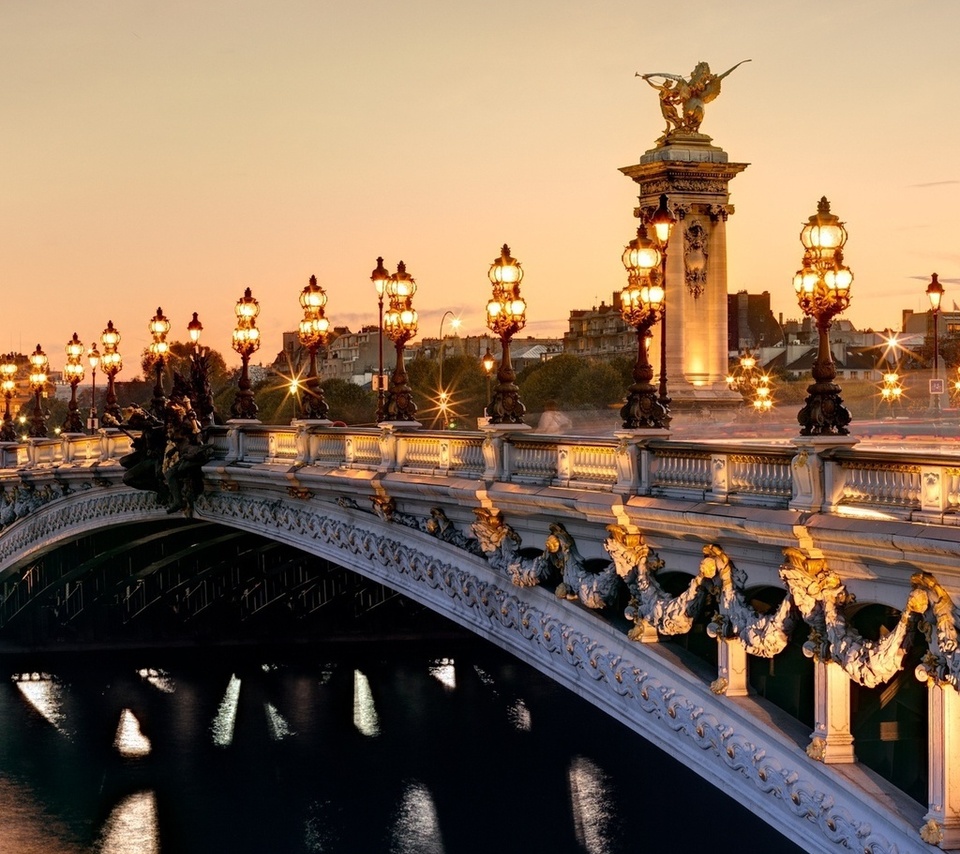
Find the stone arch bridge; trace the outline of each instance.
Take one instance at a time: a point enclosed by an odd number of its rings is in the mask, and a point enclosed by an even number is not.
[[[129,438],[117,431],[0,446],[0,640],[30,613],[65,622],[89,607],[109,606],[129,619],[172,603],[199,611],[229,585],[230,567],[243,552],[242,537],[256,535],[288,549],[273,572],[242,594],[252,610],[280,601],[308,610],[319,605],[349,571],[405,595],[517,655],[682,760],[809,851],[901,852],[960,848],[960,729],[958,623],[960,465],[940,453],[861,447],[843,437],[799,438],[791,443],[686,443],[634,432],[603,438],[333,428],[302,422],[287,428],[246,422],[215,429],[215,458],[204,467],[204,489],[187,519],[169,514],[154,494],[125,487],[119,458],[129,450]],[[86,553],[82,544],[106,529],[132,532],[120,553],[128,569],[109,580],[102,568],[118,555]],[[917,721],[911,736],[906,718],[887,713],[906,696]],[[906,750],[918,771],[912,778],[897,773]],[[791,703],[782,700],[783,677],[797,690]]]

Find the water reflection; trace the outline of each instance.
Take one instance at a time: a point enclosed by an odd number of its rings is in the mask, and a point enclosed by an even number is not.
[[[354,724],[357,730],[367,737],[374,737],[380,735],[380,725],[368,679],[360,670],[354,670]]]
[[[114,747],[125,757],[138,757],[148,755],[151,750],[151,741],[142,733],[139,721],[130,709],[123,709],[114,741]]]
[[[518,731],[529,732],[532,726],[532,721],[530,712],[522,698],[518,698],[509,708],[507,712],[509,721]]]
[[[230,678],[226,691],[218,709],[217,715],[212,724],[213,742],[220,747],[226,747],[232,743],[234,733],[241,683],[234,673]]]
[[[100,841],[96,848],[97,854],[157,854],[160,850],[159,844],[156,799],[153,791],[141,791],[128,796],[114,808],[104,825]]]
[[[279,712],[273,704],[268,702],[264,704],[266,714],[271,737],[275,741],[279,741],[294,734],[290,728],[286,720]]]
[[[592,762],[581,756],[576,756],[572,762],[568,772],[570,799],[577,839],[589,854],[605,854],[611,849],[607,831],[611,819],[608,777]]]
[[[151,668],[142,668],[137,671],[139,676],[154,687],[164,693],[172,693],[176,690],[174,680],[162,670],[158,670]]]
[[[449,690],[456,690],[456,673],[453,659],[444,658],[439,660],[437,663],[429,668],[429,673]]]
[[[69,735],[65,727],[65,715],[63,711],[63,687],[59,681],[47,674],[33,673],[16,674],[13,679],[19,690],[28,703],[62,734]]]
[[[443,854],[444,848],[440,833],[436,810],[430,791],[421,783],[413,780],[405,788],[392,835],[390,854]]]

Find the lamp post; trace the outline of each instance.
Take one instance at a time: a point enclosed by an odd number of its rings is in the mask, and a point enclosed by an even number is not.
[[[664,301],[660,311],[661,334],[660,339],[660,364],[658,397],[661,407],[668,413],[671,400],[668,395],[667,388],[667,370],[666,366],[667,348],[666,334],[667,330],[666,322],[667,250],[671,233],[677,217],[669,210],[667,194],[661,194],[658,207],[651,217],[650,223],[653,227],[661,255],[661,283],[664,293]],[[669,415],[665,426],[669,426]]]
[[[199,342],[203,330],[203,326],[197,312],[193,312],[191,321],[187,324],[187,330],[193,349],[189,356],[191,376],[190,381],[192,392],[192,402],[195,413],[202,428],[211,427],[215,422],[215,408],[209,380],[209,364],[210,348],[201,346]]]
[[[308,285],[303,288],[300,297],[300,303],[304,311],[304,316],[299,326],[299,339],[302,345],[308,348],[309,356],[309,366],[305,389],[306,393],[302,409],[303,418],[310,420],[326,420],[329,409],[324,397],[323,387],[318,377],[317,362],[317,351],[326,347],[329,335],[329,321],[324,315],[324,308],[327,302],[327,296],[323,288],[317,284],[316,276],[311,276]]]
[[[520,283],[523,277],[523,271],[518,261],[510,255],[509,245],[504,244],[499,258],[495,259],[487,273],[492,285],[492,298],[487,305],[487,326],[500,338],[502,350],[500,363],[497,373],[498,385],[486,409],[490,424],[523,424],[524,406],[519,397],[519,390],[515,382],[516,376],[510,358],[510,341],[515,334],[526,325],[525,314],[526,304],[520,295]]]
[[[29,431],[29,437],[34,438],[47,438],[46,422],[41,404],[41,396],[45,389],[47,378],[48,359],[38,343],[35,350],[29,357],[31,372],[29,376],[29,382],[34,395],[34,409]]]
[[[773,402],[770,377],[759,368],[757,358],[747,349],[741,356],[735,369],[726,379],[729,389],[740,394],[744,402],[750,404],[756,413],[763,414],[772,410]]]
[[[930,384],[931,408],[935,416],[940,416],[941,406],[940,396],[943,391],[943,385],[939,379],[939,312],[944,289],[938,278],[938,274],[933,272],[931,280],[926,290],[931,305],[933,324],[933,376]]]
[[[101,354],[95,343],[88,352],[87,356],[91,369],[91,404],[89,414],[87,420],[87,429],[92,433],[99,429],[99,421],[96,402],[96,372],[101,360]]]
[[[118,424],[122,419],[122,412],[118,404],[115,385],[116,375],[122,370],[123,360],[118,348],[121,336],[110,320],[103,331],[100,338],[104,353],[100,357],[100,364],[107,377],[107,387],[104,411],[105,419]],[[114,426],[111,422],[110,426]]]
[[[71,396],[68,406],[68,412],[61,429],[65,433],[77,433],[82,434],[84,430],[83,420],[80,416],[76,396],[77,386],[83,380],[85,372],[82,361],[84,354],[84,346],[78,337],[75,331],[71,339],[67,343],[65,349],[67,356],[64,373],[71,387]]]
[[[446,429],[448,425],[448,411],[449,395],[444,387],[443,380],[443,370],[444,348],[443,328],[446,317],[456,315],[452,310],[446,310],[443,315],[440,324],[439,343],[438,376],[439,414],[441,420],[442,428]],[[455,330],[460,327],[460,319],[454,316],[451,325]]]
[[[238,323],[233,332],[232,348],[240,355],[242,364],[241,375],[238,384],[238,390],[231,408],[231,415],[236,419],[255,420],[258,412],[253,393],[249,376],[249,361],[252,354],[258,350],[260,345],[260,333],[256,326],[256,318],[260,312],[259,304],[248,287],[234,308]]]
[[[628,285],[621,293],[621,314],[625,322],[635,327],[637,335],[637,357],[633,371],[633,383],[629,388],[627,400],[620,412],[624,429],[667,429],[671,420],[665,394],[665,377],[661,363],[661,394],[652,384],[653,370],[648,357],[648,338],[652,327],[662,315],[665,297],[662,279],[654,271],[661,262],[662,254],[647,237],[645,226],[641,225],[637,231],[637,235],[625,248],[622,259],[628,274]]]
[[[159,306],[156,313],[149,323],[149,330],[153,339],[148,348],[153,360],[155,376],[155,383],[151,405],[152,413],[161,420],[164,418],[166,401],[163,390],[162,379],[163,370],[166,356],[169,351],[169,346],[165,340],[170,328],[170,322],[163,314],[162,310]]]
[[[384,402],[382,415],[384,422],[414,422],[417,407],[413,400],[404,363],[404,349],[406,342],[416,334],[418,327],[418,315],[412,306],[412,298],[416,291],[416,282],[406,271],[404,262],[400,260],[396,272],[389,279],[386,290],[389,301],[389,310],[385,313],[383,322],[385,333],[394,342],[396,353],[396,364]]]
[[[378,401],[376,419],[379,424],[384,418],[384,362],[383,347],[384,325],[384,295],[390,280],[390,275],[383,265],[383,257],[377,257],[377,266],[371,274],[371,279],[375,287],[378,298],[378,349],[379,353],[377,385],[377,397]]]
[[[843,263],[843,248],[848,234],[839,218],[831,213],[829,201],[822,196],[816,214],[812,215],[801,231],[800,238],[804,248],[803,265],[794,276],[794,285],[801,311],[815,320],[818,332],[818,353],[812,368],[813,384],[809,386],[805,404],[798,414],[801,435],[847,435],[851,417],[840,396],[840,387],[835,383],[836,369],[830,349],[829,332],[833,318],[849,305],[853,274]]]
[[[491,395],[491,377],[492,371],[496,363],[496,359],[488,346],[484,355],[482,358],[481,363],[486,376],[486,403],[484,409],[490,403]]]
[[[5,400],[5,408],[2,427],[0,431],[0,442],[17,442],[19,437],[13,423],[11,411],[11,400],[16,388],[16,378],[18,367],[13,353],[8,353],[0,365],[0,384]]]

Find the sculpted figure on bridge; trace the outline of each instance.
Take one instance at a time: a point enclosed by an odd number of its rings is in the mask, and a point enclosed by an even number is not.
[[[203,433],[189,396],[189,384],[175,371],[173,389],[164,409],[163,422],[138,406],[128,407],[124,412],[124,420],[128,426],[141,432],[132,439],[133,451],[119,461],[125,469],[124,483],[134,488],[155,492],[171,513],[183,510],[190,514],[195,498],[203,492],[202,466],[212,458],[213,446],[203,441]]]
[[[611,563],[598,572],[588,569],[576,546],[573,538],[561,523],[550,523],[549,528],[551,534],[546,543],[547,552],[556,555],[555,561],[559,563],[563,579],[555,591],[557,597],[581,602],[586,607],[599,610],[615,604],[624,588],[615,565]]]
[[[664,143],[673,133],[698,134],[704,115],[706,104],[716,99],[720,93],[722,80],[741,65],[751,60],[743,60],[721,74],[712,74],[708,63],[699,61],[688,79],[679,74],[661,73],[636,74],[658,91],[661,111],[667,127],[657,143]]]

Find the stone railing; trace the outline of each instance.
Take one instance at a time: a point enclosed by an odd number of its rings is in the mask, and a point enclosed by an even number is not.
[[[304,467],[352,469],[610,492],[625,495],[647,495],[668,499],[818,511],[880,514],[885,517],[951,523],[960,516],[960,457],[881,448],[861,449],[849,437],[816,437],[774,442],[677,442],[651,432],[620,432],[610,437],[554,437],[523,431],[454,432],[385,428],[336,428],[306,424],[276,427],[246,421],[212,429],[215,465]],[[0,445],[0,470],[113,464],[130,451],[131,435],[117,429],[103,429],[93,436],[73,434]]]

